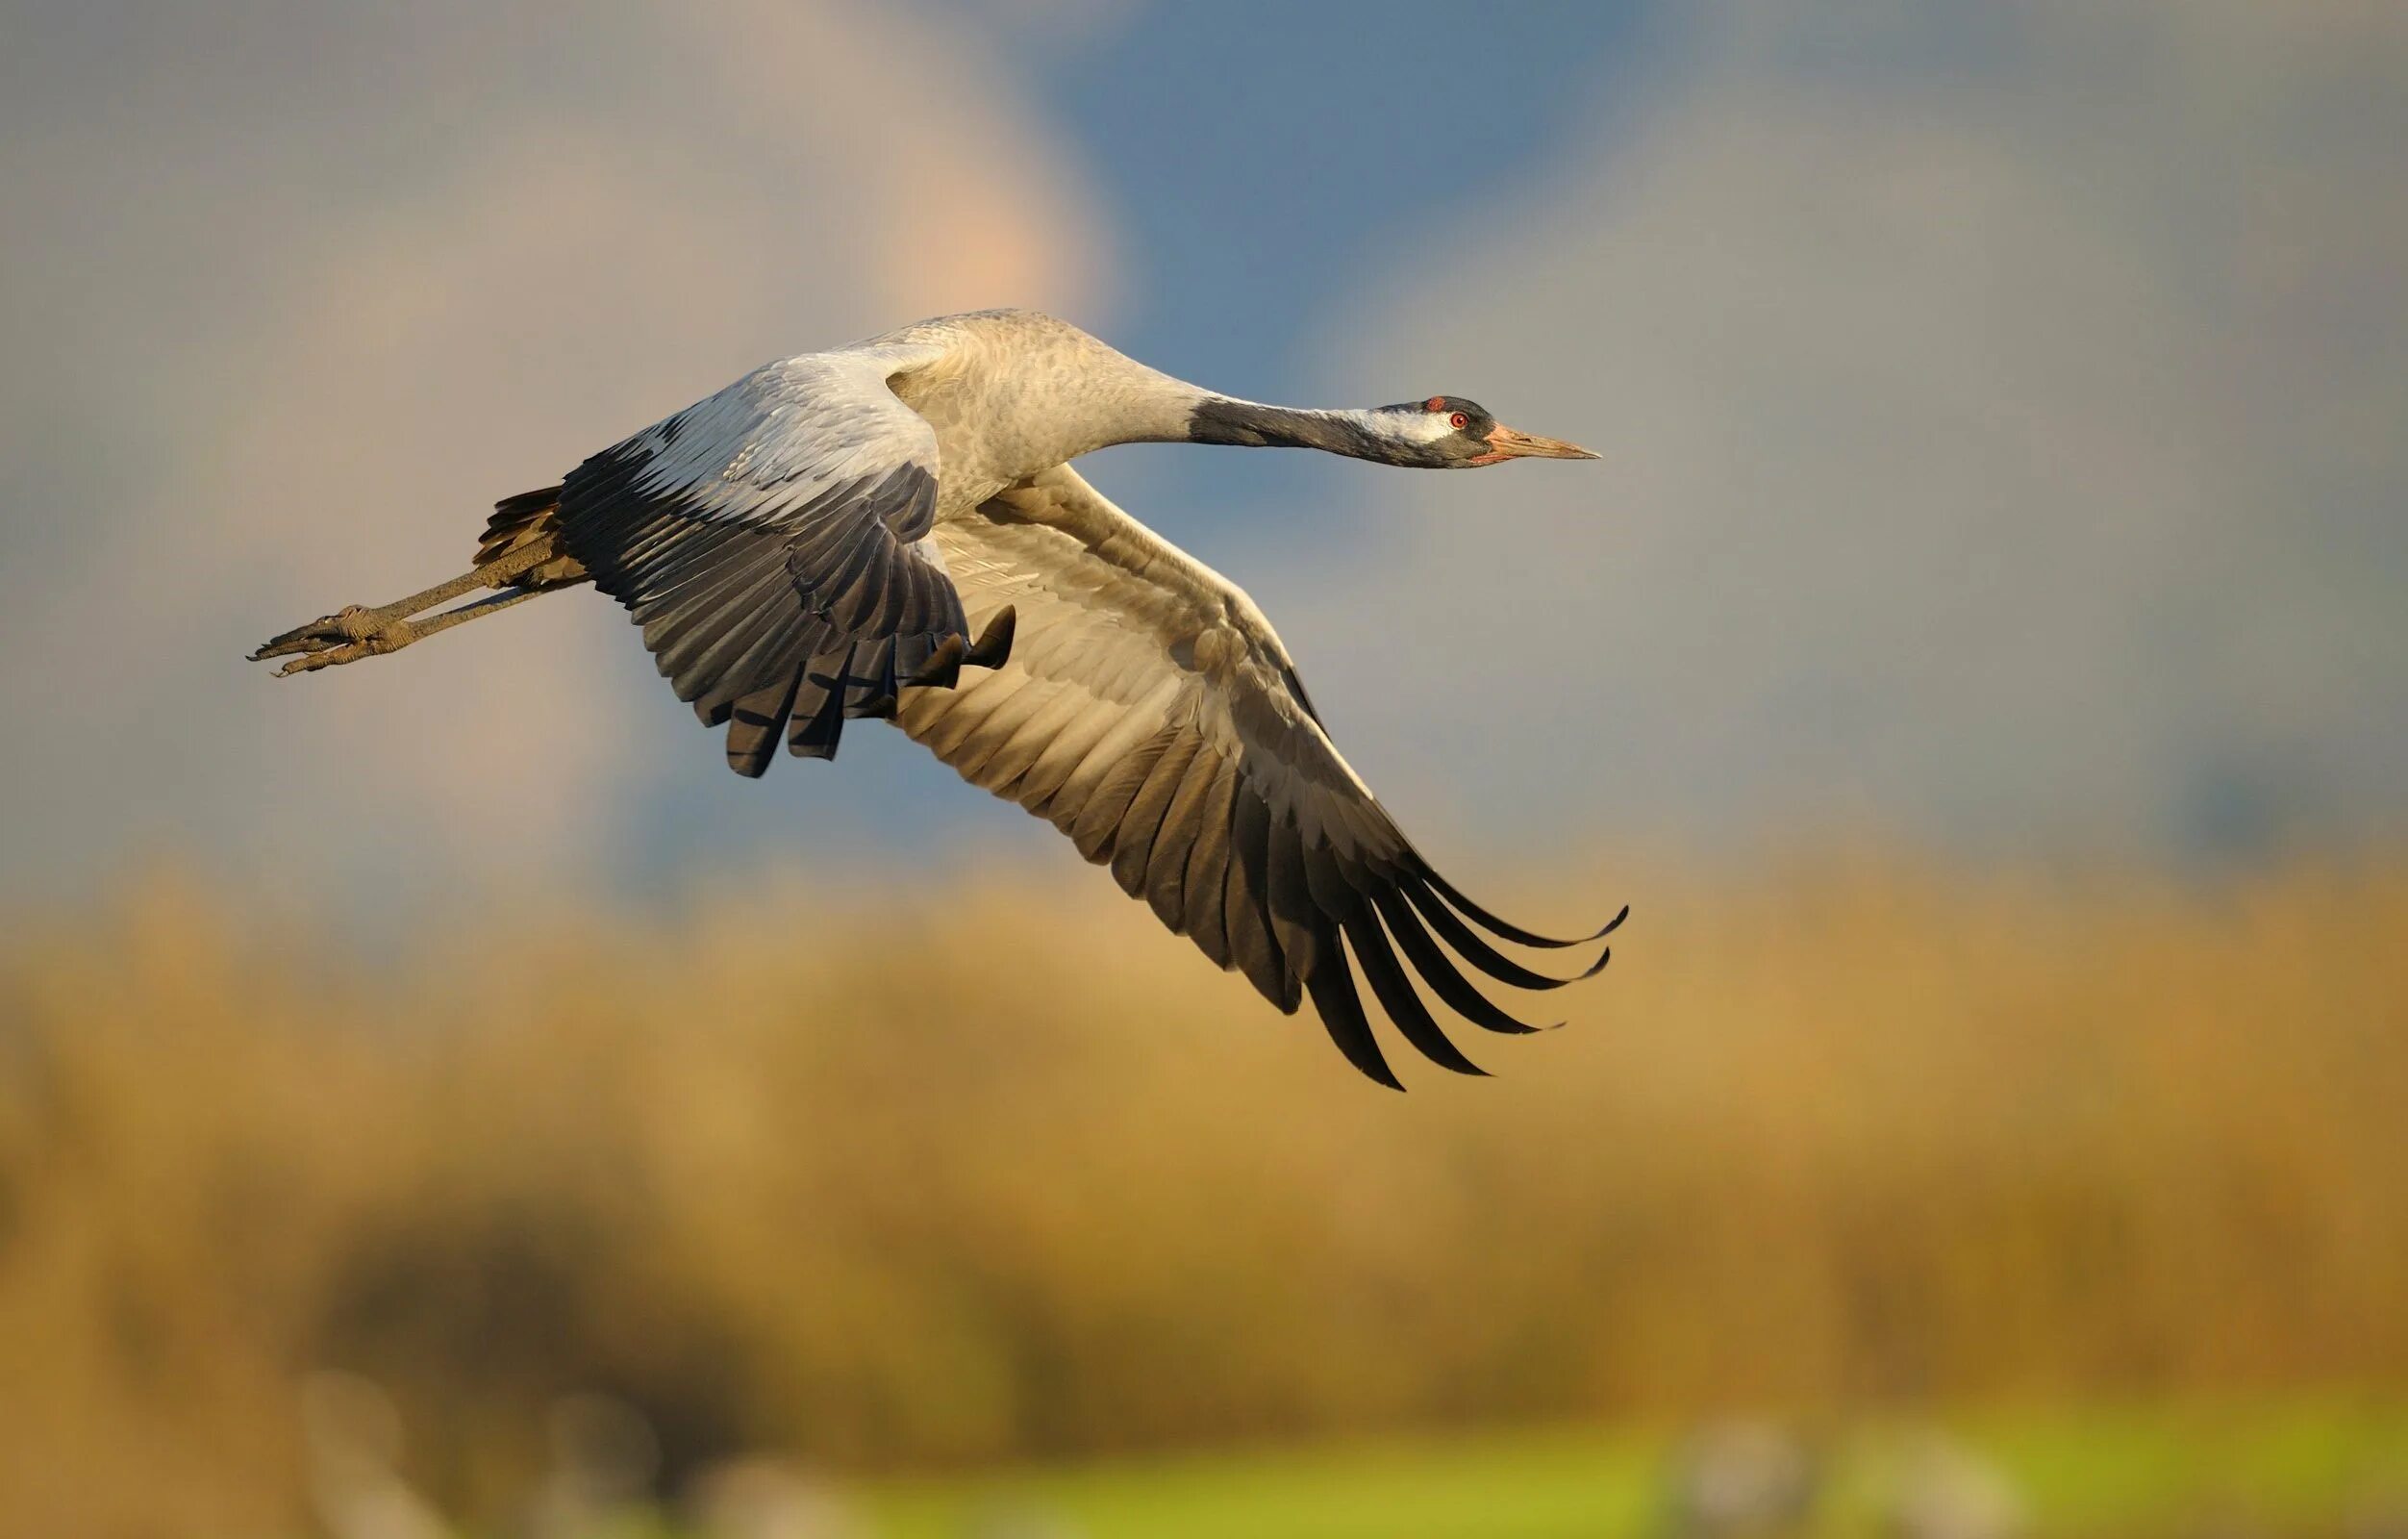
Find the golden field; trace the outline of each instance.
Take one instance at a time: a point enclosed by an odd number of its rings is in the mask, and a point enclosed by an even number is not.
[[[2145,874],[1975,875],[1907,860],[1830,856],[1701,881],[1604,862],[1525,880],[1516,915],[1567,921],[1532,894],[1634,902],[1604,975],[1549,998],[1574,1024],[1527,1041],[1456,1035],[1497,1077],[1464,1081],[1396,1054],[1409,1096],[1360,1081],[1307,1019],[1284,1021],[1068,859],[902,893],[754,879],[655,919],[524,904],[378,949],[340,941],[263,895],[160,877],[93,911],[16,916],[0,954],[0,1483],[7,1532],[306,1532],[300,1385],[316,1369],[361,1374],[389,1389],[409,1423],[411,1476],[463,1514],[502,1513],[539,1457],[546,1404],[594,1391],[640,1407],[660,1436],[670,1477],[742,1450],[794,1453],[836,1472],[964,1469],[1009,1461],[1544,1423],[1656,1424],[1763,1406],[1816,1414],[2301,1392],[2408,1396],[2408,861],[2300,866],[2186,883]]]

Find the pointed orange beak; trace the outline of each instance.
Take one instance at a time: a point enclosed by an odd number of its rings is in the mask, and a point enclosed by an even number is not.
[[[1578,460],[1593,460],[1602,458],[1593,452],[1566,442],[1523,433],[1499,424],[1485,439],[1492,447],[1492,455],[1482,457],[1479,463],[1490,464],[1512,458],[1528,457]]]

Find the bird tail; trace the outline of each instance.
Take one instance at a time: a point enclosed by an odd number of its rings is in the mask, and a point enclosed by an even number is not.
[[[498,502],[480,537],[475,565],[485,567],[537,542],[554,538],[560,531],[559,503],[562,488],[556,485],[514,495]],[[562,554],[515,577],[514,584],[534,591],[567,586],[589,579],[587,569],[564,549]]]

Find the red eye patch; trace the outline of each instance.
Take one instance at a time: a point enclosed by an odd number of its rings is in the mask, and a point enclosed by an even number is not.
[[[1434,413],[1444,410],[1444,396],[1432,396],[1425,403],[1425,409]]]

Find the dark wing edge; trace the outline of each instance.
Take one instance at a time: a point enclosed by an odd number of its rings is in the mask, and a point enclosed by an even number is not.
[[[1141,606],[1175,550],[1144,531],[1141,561],[1120,561],[1137,538],[1063,518],[1046,527],[1017,519],[1037,497],[1091,498],[1132,529],[1139,527],[1065,469],[990,503],[993,523],[968,526],[956,538],[986,542],[978,568],[1011,573],[1013,581],[965,590],[973,613],[1008,594],[1026,629],[1010,665],[948,694],[907,691],[897,723],[968,780],[1047,820],[1166,926],[1291,1015],[1309,997],[1334,1044],[1357,1070],[1379,1084],[1403,1089],[1375,1037],[1361,982],[1401,1036],[1424,1057],[1458,1073],[1483,1073],[1450,1040],[1423,991],[1447,1011],[1493,1033],[1523,1034],[1541,1029],[1490,1000],[1470,974],[1523,990],[1549,991],[1596,974],[1611,959],[1610,945],[1575,974],[1545,973],[1505,955],[1496,943],[1557,947],[1605,941],[1629,912],[1579,940],[1557,940],[1508,922],[1467,897],[1420,855],[1337,753],[1316,718],[1286,684],[1293,668],[1264,624],[1247,666],[1182,665],[1181,648],[1140,634]],[[1239,637],[1225,627],[1186,654],[1208,657]],[[1202,611],[1185,596],[1171,606],[1184,622]]]
[[[963,604],[930,535],[939,490],[934,432],[887,390],[879,363],[854,366],[821,358],[786,361],[589,459],[563,481],[556,511],[562,542],[601,589],[627,608],[662,673],[707,726],[726,725],[729,766],[748,777],[765,773],[782,738],[795,756],[834,758],[844,719],[890,714],[902,687],[947,676],[972,649]]]

